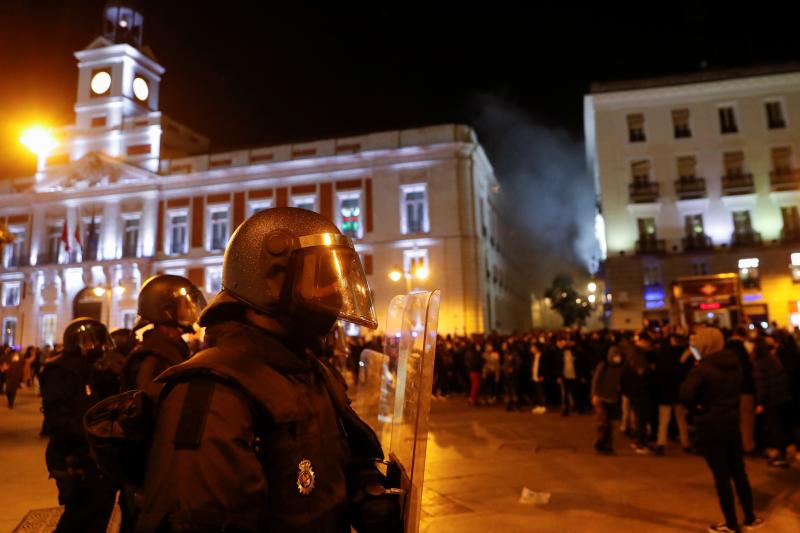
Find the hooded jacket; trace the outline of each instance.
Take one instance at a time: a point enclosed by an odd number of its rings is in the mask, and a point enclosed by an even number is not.
[[[724,340],[720,331],[714,328],[704,328],[696,334],[696,345],[702,356],[700,362],[692,369],[680,388],[679,396],[682,403],[695,413],[696,430],[698,443],[702,444],[716,440],[739,439],[739,430],[740,416],[739,405],[741,389],[741,370],[738,356],[734,353],[724,349]]]
[[[607,361],[603,361],[599,363],[593,377],[592,384],[592,396],[598,396],[603,402],[610,403],[618,403],[621,393],[622,374],[624,369],[624,365],[621,352],[616,346],[612,346],[608,352]],[[620,357],[619,363],[614,362],[615,357]]]

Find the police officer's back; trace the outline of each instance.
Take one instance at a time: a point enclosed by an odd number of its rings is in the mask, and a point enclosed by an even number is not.
[[[226,250],[223,271],[223,289],[204,311],[200,323],[205,328],[208,348],[181,365],[174,366],[157,379],[164,384],[145,483],[143,508],[137,526],[137,531],[282,531],[349,532],[351,523],[360,531],[392,531],[398,522],[396,500],[382,496],[381,478],[373,459],[383,457],[378,440],[366,424],[350,409],[344,388],[328,366],[320,360],[320,340],[340,317],[372,328],[376,326],[369,288],[353,244],[330,222],[314,212],[283,207],[262,212],[245,221],[233,235]]]
[[[40,375],[43,413],[49,438],[46,454],[46,462],[50,476],[56,480],[59,494],[59,503],[66,507],[56,531],[62,532],[81,531],[105,531],[114,502],[116,488],[99,473],[90,455],[88,444],[82,423],[83,416],[87,409],[101,399],[97,393],[93,379],[93,363],[107,350],[114,348],[105,327],[100,322],[87,318],[78,318],[70,323],[65,330],[63,352],[47,362]]]

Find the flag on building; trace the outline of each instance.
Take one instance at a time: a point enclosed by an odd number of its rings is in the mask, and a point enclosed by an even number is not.
[[[64,222],[62,230],[61,241],[64,245],[64,250],[67,252],[71,251],[70,250],[68,235],[68,225],[67,220],[64,220]]]

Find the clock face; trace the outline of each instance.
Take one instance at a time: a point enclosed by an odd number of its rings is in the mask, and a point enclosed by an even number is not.
[[[133,82],[133,91],[134,95],[138,100],[143,101],[147,101],[149,94],[149,87],[148,83],[144,78],[140,77],[136,77]]]
[[[111,85],[111,75],[107,72],[102,71],[95,73],[91,80],[90,86],[93,93],[99,95],[106,93],[109,89]]]

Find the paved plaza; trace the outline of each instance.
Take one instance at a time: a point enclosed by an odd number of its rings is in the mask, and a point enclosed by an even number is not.
[[[610,532],[629,531],[662,533],[699,531],[720,518],[709,473],[700,457],[686,455],[674,444],[665,457],[633,455],[626,437],[616,438],[618,456],[596,456],[591,449],[594,421],[591,416],[562,417],[555,413],[539,416],[528,413],[508,413],[498,406],[470,409],[463,398],[434,401],[423,510],[422,531],[436,533],[463,532]],[[37,437],[41,422],[38,399],[33,391],[22,390],[15,410],[0,409],[0,490],[5,497],[0,520],[0,532],[12,531],[29,510],[56,507],[55,485],[47,476],[43,458],[46,441]],[[748,460],[748,469],[754,491],[758,513],[768,521],[764,531],[779,533],[800,532],[800,466],[785,470],[769,469],[762,460]],[[536,492],[551,493],[548,504],[524,504],[519,502],[524,487]]]

